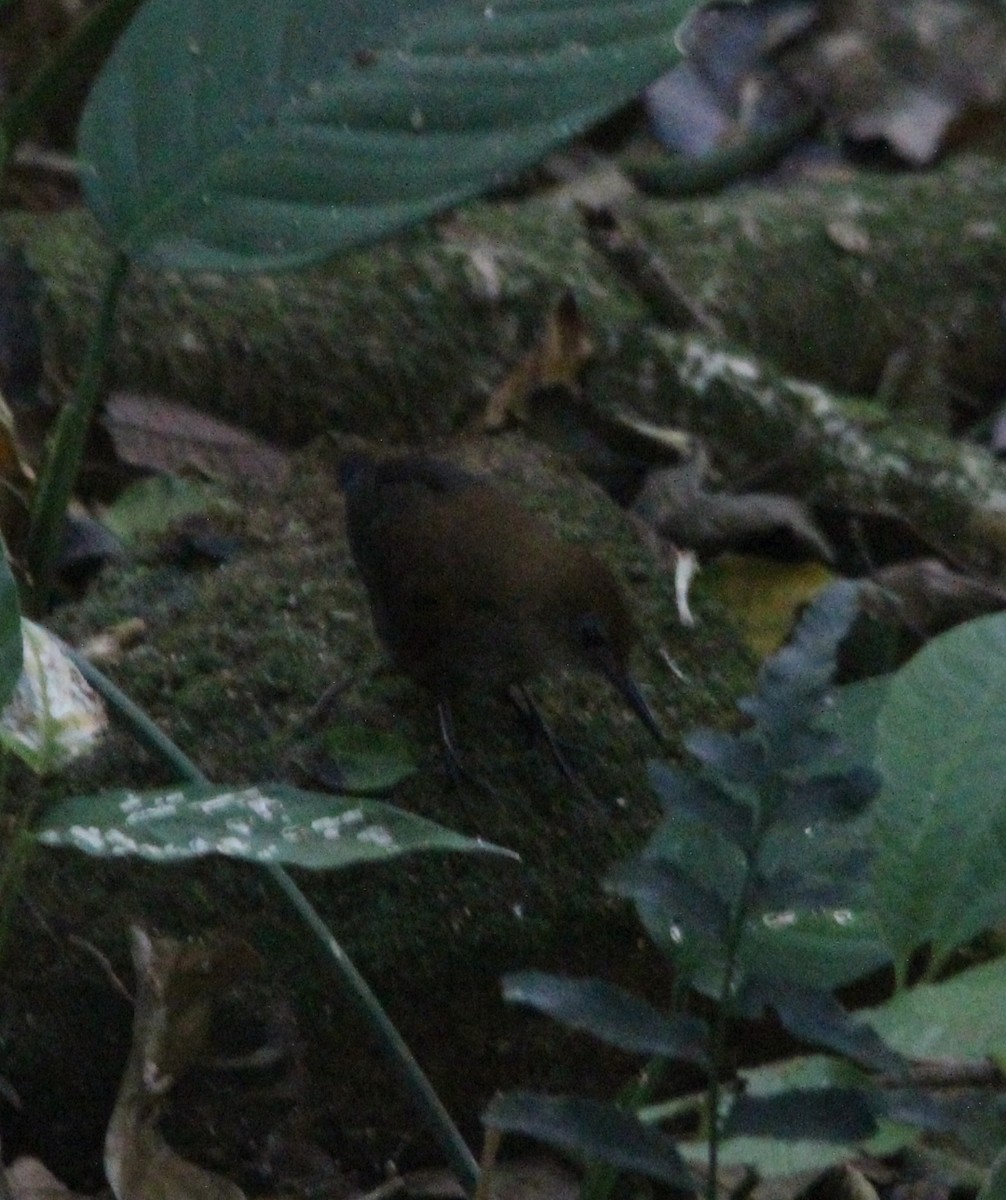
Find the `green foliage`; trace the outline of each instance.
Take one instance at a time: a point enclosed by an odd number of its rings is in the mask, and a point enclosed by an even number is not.
[[[34,840],[48,846],[72,846],[95,855],[133,855],[164,863],[214,853],[256,862],[295,910],[319,946],[346,999],[356,1006],[394,1075],[433,1134],[466,1192],[474,1192],[479,1175],[476,1161],[411,1052],[359,972],[282,864],[331,869],[388,859],[408,851],[433,849],[507,853],[478,839],[467,838],[385,804],[303,792],[282,785],[236,788],[213,785],[126,695],[83,659],[74,659],[85,677],[130,729],[134,737],[173,769],[187,783],[146,793],[119,791],[71,799],[56,807],[34,830]],[[387,777],[388,763],[376,764],[383,781]],[[366,768],[357,764],[358,779],[367,782]]]
[[[506,853],[491,844],[459,835],[428,820],[377,801],[346,799],[275,784],[234,788],[197,784],[139,792],[124,790],[71,798],[51,808],[34,832],[43,845],[76,848],[92,855],[108,857],[133,856],[167,864],[213,853],[254,862],[327,870],[389,859],[414,850],[440,850]]]
[[[969,1087],[965,1071],[952,1091],[952,1104],[921,1095],[888,1088],[873,1098],[878,1130],[863,1148],[873,1157],[892,1155],[918,1141],[919,1126],[953,1130],[981,1160],[986,1160],[1001,1144],[1001,1116],[997,1112],[997,1091],[982,1086],[980,1064],[1006,1061],[1006,1009],[1001,1001],[1006,991],[1006,960],[999,958],[966,970],[939,984],[923,984],[899,992],[881,1006],[857,1013],[894,1050],[908,1056],[952,1063],[975,1062],[979,1076]],[[849,1147],[818,1142],[782,1142],[777,1136],[733,1138],[721,1148],[720,1160],[723,1165],[752,1167],[764,1178],[810,1170],[819,1170],[848,1158]],[[741,1083],[746,1094],[768,1096],[796,1089],[849,1086],[866,1082],[854,1066],[833,1057],[811,1055],[742,1071]],[[685,1145],[682,1152],[691,1159],[693,1150]],[[657,1119],[665,1113],[653,1111],[648,1118]]]
[[[642,853],[609,873],[608,888],[634,900],[644,924],[673,962],[680,980],[709,994],[716,1003],[710,1028],[684,1014],[663,1015],[631,996],[594,981],[525,974],[505,980],[505,993],[613,1045],[660,1057],[704,1063],[709,1071],[704,1114],[708,1151],[708,1195],[715,1196],[717,1159],[721,1139],[766,1135],[798,1140],[859,1141],[876,1130],[875,1099],[858,1083],[786,1088],[767,1095],[741,1095],[724,1104],[722,1090],[728,1027],[741,1017],[756,1018],[771,1010],[788,1031],[868,1070],[900,1071],[902,1059],[868,1026],[850,1019],[828,990],[807,981],[813,971],[791,972],[791,960],[751,935],[759,926],[788,923],[791,914],[832,908],[852,911],[862,903],[866,874],[861,836],[852,833],[880,786],[875,774],[851,762],[836,737],[821,727],[838,645],[857,611],[857,592],[852,584],[838,584],[810,607],[790,644],[763,665],[756,693],[739,705],[753,723],[739,734],[699,731],[685,742],[701,767],[696,773],[658,762],[651,770],[651,781],[665,808],[665,818]],[[608,1127],[591,1107],[582,1111],[567,1101],[520,1094],[494,1101],[484,1118],[490,1125],[531,1134],[580,1154],[695,1189],[676,1149],[640,1136],[645,1126],[634,1112],[617,1110],[617,1125]],[[616,1146],[630,1136],[640,1148],[631,1165]]]
[[[485,1118],[488,1123],[499,1128],[531,1135],[578,1156],[601,1159],[621,1169],[647,1175],[680,1190],[691,1191],[694,1187],[691,1172],[680,1155],[673,1139],[644,1125],[632,1115],[610,1105],[576,1097],[548,1097],[530,1093],[514,1092],[500,1096],[490,1105]]]
[[[411,0],[369,0],[353,5],[307,0],[277,5],[267,0],[146,0],[107,59],[89,95],[77,140],[86,200],[119,251],[105,286],[102,307],[74,399],[61,415],[33,502],[27,557],[36,612],[47,606],[61,527],[107,364],[118,292],[132,261],[174,269],[263,270],[314,263],[351,246],[381,237],[500,182],[635,95],[677,57],[674,32],[691,0],[506,0],[473,6],[466,0],[428,0],[419,11]],[[81,50],[103,56],[137,0],[104,0]],[[0,144],[34,114],[21,106],[0,129]],[[36,104],[55,94],[62,67],[32,91]]]
[[[971,1059],[1006,1063],[1006,1006],[1002,1003],[1006,990],[1006,959],[1000,957],[968,969],[940,983],[925,983],[900,991],[884,1004],[862,1014],[889,1044],[907,1054],[962,1060]]]
[[[996,1100],[977,1086],[935,1099],[915,1087],[873,1089],[871,1072],[898,1077],[903,1054],[1001,1060],[1006,1046],[1001,997],[1006,966],[998,959],[941,982],[899,992],[888,1003],[853,1022],[829,989],[893,958],[902,983],[911,957],[928,945],[931,975],[943,968],[954,950],[1005,916],[1006,824],[1000,781],[1006,773],[1006,616],[976,620],[934,640],[895,675],[829,693],[835,646],[850,618],[853,591],[844,584],[811,608],[791,645],[764,666],[756,694],[740,705],[754,723],[740,735],[699,731],[685,741],[701,771],[654,763],[650,775],[666,813],[644,852],[609,875],[610,888],[634,899],[645,926],[684,980],[716,1001],[708,1035],[595,982],[522,975],[506,983],[506,994],[615,1045],[664,1058],[712,1062],[706,1099],[707,1163],[747,1163],[768,1175],[823,1165],[848,1153],[827,1146],[870,1139],[875,1152],[892,1151],[912,1140],[911,1126],[955,1133],[985,1155],[1001,1136]],[[798,1039],[832,1053],[744,1073],[740,1097],[722,1104],[718,1080],[728,1022],[770,1012]],[[559,1141],[552,1111],[520,1095],[490,1109],[487,1121],[573,1146],[568,1130]],[[581,1129],[580,1153],[613,1162],[595,1120]],[[620,1114],[650,1124],[681,1113],[680,1100]],[[874,762],[879,775],[854,764],[855,758]]]
[[[321,740],[328,759],[326,776],[338,772],[340,789],[351,794],[377,794],[389,791],[416,769],[408,740],[399,734],[375,730],[341,723],[326,730]]]
[[[23,665],[23,643],[20,608],[17,585],[5,550],[0,545],[0,708],[6,705],[11,698],[19,680]]]
[[[128,547],[140,546],[144,539],[163,535],[173,524],[188,516],[205,513],[209,510],[236,507],[219,486],[201,479],[192,479],[168,473],[158,473],[143,477],[127,486],[103,512],[101,521]]]
[[[79,139],[87,201],[118,247],[133,259],[176,269],[266,269],[314,262],[352,245],[378,238],[501,181],[632,97],[677,57],[673,31],[691,4],[683,0],[492,0],[475,6],[467,0],[374,0],[352,5],[306,0],[278,5],[267,0],[228,0],[208,6],[201,0],[147,0],[105,66],[88,100]]]
[[[922,945],[930,944],[929,975],[939,972],[956,948],[1006,917],[1006,814],[1002,782],[1006,775],[1006,617],[998,614],[962,625],[928,644],[892,678],[876,722],[876,765],[887,781],[876,808],[874,898],[877,917],[895,959],[900,982],[904,982],[910,958]]]

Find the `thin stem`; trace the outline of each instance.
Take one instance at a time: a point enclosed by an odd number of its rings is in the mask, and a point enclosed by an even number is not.
[[[118,297],[129,270],[129,258],[120,251],[109,267],[100,301],[98,316],[85,353],[75,395],[61,410],[31,506],[27,554],[31,583],[31,606],[34,612],[42,611],[48,601],[63,530],[64,517],[80,468],[86,439],[103,386]]]
[[[730,918],[724,943],[725,956],[723,980],[713,1019],[710,1042],[710,1068],[708,1076],[706,1111],[708,1146],[706,1200],[718,1200],[718,1156],[720,1136],[719,1113],[721,1094],[720,1078],[723,1071],[728,1031],[733,1009],[732,999],[738,956],[742,940],[749,899],[754,882],[757,857],[762,835],[761,822],[757,821],[752,841],[754,847],[747,861],[745,873]]]
[[[474,1195],[479,1177],[478,1164],[423,1071],[372,991],[311,904],[286,870],[274,863],[264,867],[271,880],[292,905],[313,935],[345,994],[365,1020],[416,1111],[438,1142],[448,1162],[467,1194]],[[70,656],[87,681],[102,695],[113,710],[128,725],[138,741],[168,764],[188,782],[203,784],[211,782],[180,749],[164,735],[143,711],[87,660],[71,651]]]

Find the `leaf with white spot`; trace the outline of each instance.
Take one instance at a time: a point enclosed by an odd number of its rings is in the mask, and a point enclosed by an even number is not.
[[[158,862],[173,862],[214,853],[260,863],[273,863],[317,869],[334,869],[366,862],[381,861],[419,849],[513,854],[478,838],[465,837],[421,817],[378,801],[346,798],[271,783],[237,788],[209,784],[180,786],[143,791],[119,790],[69,799],[51,808],[34,832],[43,845],[76,848],[92,855],[106,857],[135,856]]]
[[[103,703],[68,656],[62,642],[47,630],[31,621],[22,618],[23,668],[12,696],[0,714],[0,744],[17,755],[39,774],[50,774],[93,749],[106,730],[108,722]]]

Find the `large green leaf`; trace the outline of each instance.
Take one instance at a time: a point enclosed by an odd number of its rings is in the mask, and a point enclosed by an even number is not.
[[[381,235],[495,184],[632,97],[675,59],[674,29],[691,4],[686,0],[219,0],[147,0],[107,62],[86,105],[79,142],[87,201],[119,247],[135,258],[181,269],[253,269],[302,264]]]
[[[876,809],[875,903],[878,919],[903,979],[912,951],[931,942],[934,972],[957,946],[1006,917],[1006,664],[1006,616],[996,615],[962,625],[930,643],[894,676],[877,722],[877,766],[886,782]]]
[[[1006,991],[1006,960],[999,958],[962,972],[945,981],[934,984],[921,984],[898,993],[883,1005],[856,1015],[864,1017],[892,1047],[906,1055],[918,1058],[974,1059],[978,1061],[992,1059],[1001,1064],[1006,1063],[1006,1005],[1002,1002]]]
[[[159,862],[172,862],[214,853],[261,863],[294,865],[307,868],[334,869],[365,862],[382,861],[413,850],[446,850],[509,853],[484,841],[461,836],[426,819],[374,800],[352,800],[273,784],[235,788],[207,784],[172,787],[143,792],[121,790],[70,799],[51,808],[35,831],[44,845],[72,847],[97,856],[135,856]]]

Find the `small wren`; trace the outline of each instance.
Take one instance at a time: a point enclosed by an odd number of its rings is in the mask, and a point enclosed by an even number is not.
[[[589,668],[607,678],[654,736],[664,738],[640,689],[629,673],[629,655],[638,636],[622,591],[608,567],[584,547],[561,541],[546,523],[486,481],[448,463],[413,455],[379,459],[357,454],[341,463],[350,547],[368,593],[375,626],[397,669],[430,691],[436,700],[442,738],[451,763],[459,764],[451,733],[450,702],[467,691],[518,688],[541,673],[575,667]]]

